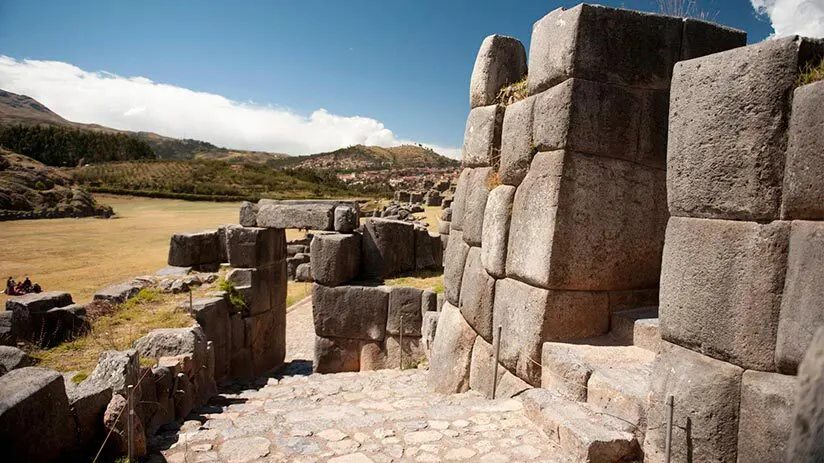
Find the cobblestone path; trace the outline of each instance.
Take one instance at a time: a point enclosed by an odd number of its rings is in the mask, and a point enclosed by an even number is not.
[[[557,450],[523,414],[521,402],[516,399],[489,401],[474,393],[455,395],[432,395],[426,392],[426,370],[386,370],[373,372],[311,375],[313,335],[311,302],[296,306],[287,316],[288,329],[287,354],[291,362],[281,376],[258,379],[254,384],[237,386],[191,416],[179,429],[155,436],[152,442],[156,449],[151,461],[186,462],[265,462],[286,461],[343,463],[408,461],[413,462],[464,461],[502,462],[538,461],[565,462]]]

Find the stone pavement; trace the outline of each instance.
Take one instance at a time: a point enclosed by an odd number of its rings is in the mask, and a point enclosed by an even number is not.
[[[470,461],[501,462],[524,461],[567,461],[524,415],[521,402],[516,399],[489,401],[474,393],[455,395],[431,395],[426,390],[426,370],[391,370],[323,375],[310,375],[313,337],[311,301],[301,301],[288,314],[287,368],[277,377],[260,378],[253,384],[235,385],[185,421],[181,427],[155,436],[149,443],[155,449],[150,461],[187,462],[259,462],[290,461],[315,462]]]

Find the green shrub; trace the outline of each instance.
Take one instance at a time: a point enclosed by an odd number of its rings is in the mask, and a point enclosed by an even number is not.
[[[230,303],[237,313],[244,313],[248,311],[248,308],[243,297],[234,285],[234,284],[222,278],[219,283],[219,289],[227,293]]]
[[[796,81],[796,86],[798,87],[819,81],[824,80],[824,57],[820,61],[808,63],[801,69]]]

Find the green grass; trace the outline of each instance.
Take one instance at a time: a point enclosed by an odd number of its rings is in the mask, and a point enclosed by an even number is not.
[[[243,297],[233,284],[229,281],[222,278],[219,282],[218,286],[221,291],[225,291],[228,295],[229,301],[234,308],[236,312],[245,313],[248,309],[247,305]]]
[[[412,287],[420,289],[429,289],[439,294],[444,292],[443,274],[439,271],[426,270],[416,272],[412,274],[391,279],[385,280],[384,284],[391,286],[403,286]]]
[[[802,69],[796,80],[796,86],[798,87],[819,81],[824,80],[824,58],[815,63],[815,62],[806,64]]]

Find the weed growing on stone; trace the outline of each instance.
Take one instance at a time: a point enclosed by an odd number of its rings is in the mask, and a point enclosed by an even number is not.
[[[248,308],[244,299],[233,283],[222,278],[219,282],[219,289],[227,293],[230,303],[236,312],[241,313],[248,311]]]
[[[524,99],[528,96],[527,83],[527,76],[524,76],[522,80],[505,86],[500,89],[497,96],[496,95],[495,103],[507,106]]]
[[[807,63],[801,70],[796,80],[796,87],[798,87],[819,81],[824,80],[824,57],[818,62]]]

